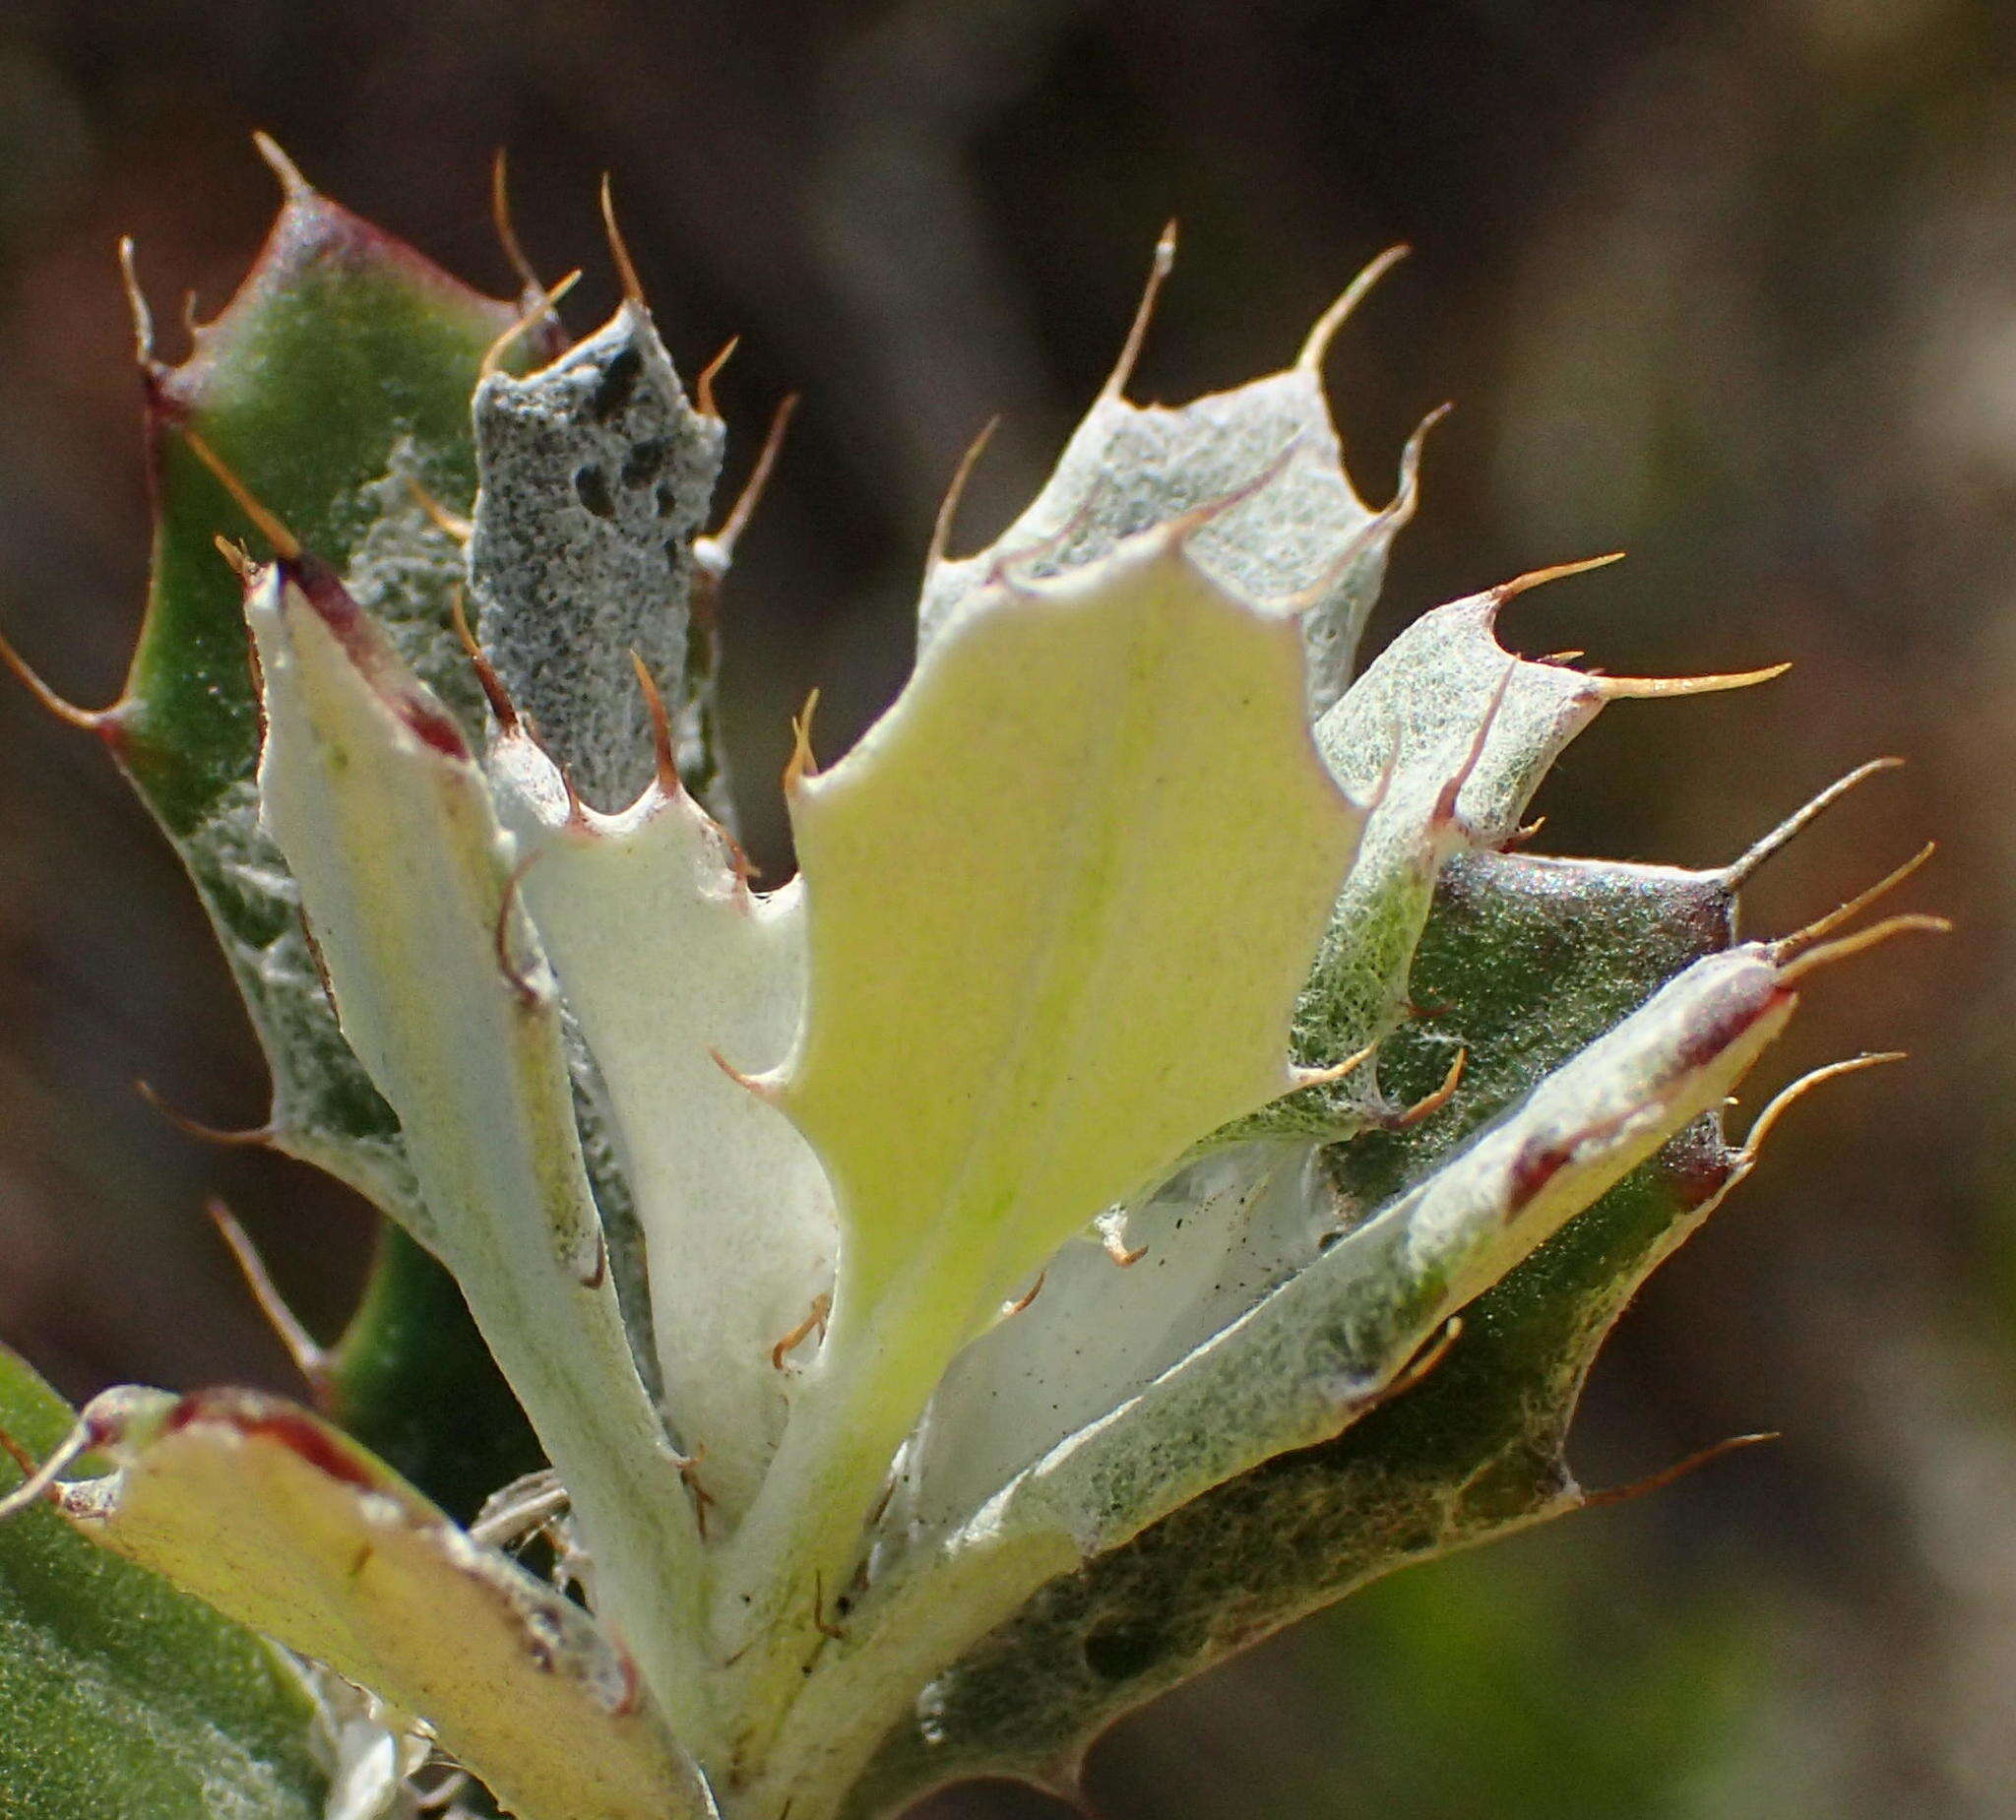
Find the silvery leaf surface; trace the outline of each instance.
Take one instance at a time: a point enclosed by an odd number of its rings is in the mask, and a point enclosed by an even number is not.
[[[919,606],[919,647],[927,646],[975,591],[987,586],[1003,561],[1032,576],[1055,576],[1102,557],[1123,541],[1236,494],[1244,496],[1197,533],[1196,560],[1222,585],[1255,599],[1297,599],[1308,661],[1307,701],[1312,715],[1325,711],[1348,685],[1359,633],[1383,580],[1391,543],[1416,508],[1419,439],[1409,444],[1393,503],[1377,512],[1360,501],[1344,468],[1342,448],[1315,360],[1305,357],[1297,366],[1177,408],[1133,405],[1110,383],[1068,441],[1042,490],[991,546],[968,557],[934,562],[927,571]]]
[[[725,1534],[745,1512],[782,1434],[798,1369],[775,1350],[832,1285],[838,1237],[826,1175],[804,1139],[782,1113],[727,1075],[721,1060],[760,1071],[785,1060],[803,1013],[805,961],[802,891],[796,882],[768,897],[751,893],[731,841],[671,774],[654,781],[626,811],[605,816],[569,798],[556,767],[522,727],[500,739],[489,761],[503,818],[519,839],[525,899],[572,1014],[598,1063],[649,1260],[656,1348],[664,1407],[686,1452],[698,1456],[712,1534]]]
[[[694,693],[712,691],[711,638],[702,638],[700,671],[688,681],[696,567],[692,547],[707,512],[722,460],[724,425],[692,408],[647,310],[627,300],[606,325],[537,371],[521,376],[496,371],[476,386],[472,410],[479,482],[467,560],[479,639],[520,710],[537,726],[546,748],[592,805],[612,810],[635,799],[652,776],[652,728],[632,668],[632,653],[646,664],[677,721]]]

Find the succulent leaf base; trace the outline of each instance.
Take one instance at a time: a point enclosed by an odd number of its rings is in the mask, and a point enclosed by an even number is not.
[[[179,849],[234,970],[274,1073],[266,1143],[354,1184],[391,1223],[356,1324],[330,1349],[297,1338],[312,1407],[245,1390],[105,1392],[75,1422],[18,1360],[0,1363],[0,1414],[20,1462],[0,1538],[0,1779],[25,1816],[102,1812],[71,1737],[93,1726],[137,1813],[369,1818],[490,1796],[527,1820],[828,1820],[885,1814],[946,1781],[999,1773],[1068,1789],[1086,1745],[1118,1712],[1378,1574],[1578,1507],[1563,1441],[1590,1358],[1638,1286],[1751,1165],[1719,1124],[1726,1098],[1791,1017],[1805,973],[1922,916],[1738,942],[1735,889],[1780,836],[1717,872],[1521,853],[1525,807],[1556,755],[1608,702],[1758,681],[1618,679],[1508,655],[1493,626],[1532,575],[1421,616],[1354,679],[1357,638],[1416,494],[1418,435],[1391,505],[1367,508],[1347,477],[1318,368],[1355,285],[1290,369],[1172,410],[1127,401],[1128,352],[1030,508],[986,550],[927,558],[914,669],[892,708],[825,769],[806,715],[784,784],[800,873],[775,892],[752,888],[714,723],[717,608],[745,512],[707,535],[724,433],[706,383],[689,399],[634,283],[608,325],[570,346],[548,296],[485,300],[314,192],[279,155],[285,206],[245,286],[173,369],[141,347],[158,512],[153,589],[126,694],[87,716]]]

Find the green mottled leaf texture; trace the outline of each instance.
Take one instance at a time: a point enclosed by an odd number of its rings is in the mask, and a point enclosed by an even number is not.
[[[153,1573],[118,1560],[71,1532],[53,1510],[36,1506],[0,1528],[0,1815],[9,1820],[108,1820],[112,1816],[146,1816],[148,1820],[321,1820],[327,1782],[310,1744],[315,1709],[301,1678],[269,1645]],[[0,1349],[0,1427],[36,1457],[54,1448],[74,1424],[69,1409],[14,1355]],[[20,1483],[21,1471],[0,1456],[0,1491]]]
[[[333,1360],[329,1407],[351,1428],[466,1515],[495,1486],[537,1464],[537,1448],[472,1330],[454,1283],[406,1236],[429,1228],[394,1116],[343,1040],[317,973],[286,865],[259,824],[255,785],[259,720],[239,583],[214,547],[217,534],[245,534],[246,519],[185,441],[193,430],[306,542],[345,573],[350,590],[472,729],[481,725],[481,697],[448,623],[462,555],[423,512],[412,483],[451,503],[466,504],[475,485],[468,404],[483,349],[513,321],[515,306],[476,295],[408,247],[293,179],[252,274],[178,368],[145,365],[157,516],[148,609],[124,697],[105,725],[110,745],[175,846],[212,919],[273,1072],[272,1141],[348,1181],[403,1224],[384,1237],[379,1279],[360,1321]],[[488,1418],[477,1427],[442,1417],[473,1397]]]

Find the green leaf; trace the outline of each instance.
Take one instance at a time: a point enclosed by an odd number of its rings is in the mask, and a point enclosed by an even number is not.
[[[116,754],[175,844],[211,913],[274,1070],[274,1143],[349,1180],[382,1206],[404,1210],[409,1225],[424,1222],[393,1118],[341,1040],[302,933],[290,879],[258,826],[253,784],[259,722],[237,579],[214,547],[218,534],[246,535],[247,519],[187,443],[193,431],[325,562],[351,573],[359,598],[388,620],[469,716],[481,713],[473,679],[448,629],[449,596],[461,573],[460,551],[428,524],[406,479],[409,475],[448,502],[466,502],[474,485],[467,408],[483,349],[514,317],[511,307],[476,296],[399,243],[303,186],[293,185],[253,272],[181,367],[147,371],[158,518],[147,618],[109,735]]]
[[[576,1603],[462,1531],[369,1455],[299,1408],[259,1393],[216,1390],[181,1399],[140,1431],[107,1442],[121,1466],[113,1475],[66,1484],[60,1506],[73,1525],[102,1547],[148,1567],[428,1723],[447,1750],[524,1820],[658,1820],[712,1811],[695,1773],[663,1731],[630,1658]]]
[[[419,507],[411,480],[453,505],[466,505],[476,482],[468,408],[483,350],[515,319],[517,306],[482,297],[290,175],[284,207],[250,275],[181,367],[145,366],[157,523],[147,614],[124,697],[105,724],[109,743],[187,866],[236,978],[273,1073],[273,1143],[347,1181],[415,1231],[427,1225],[395,1118],[341,1037],[306,942],[292,878],[259,823],[253,784],[259,722],[238,582],[213,544],[218,533],[244,534],[247,521],[184,439],[193,430],[303,539],[346,573],[350,588],[473,727],[483,711],[472,672],[448,625],[462,555]],[[384,1234],[375,1284],[333,1363],[329,1408],[397,1465],[460,1513],[539,1462],[536,1443],[501,1385],[453,1285],[402,1229]]]
[[[147,1820],[321,1820],[327,1783],[309,1744],[315,1709],[301,1678],[267,1644],[144,1569],[118,1561],[69,1531],[55,1512],[37,1504],[0,1527],[0,1813],[23,1820],[104,1820],[104,1816],[147,1816]],[[71,1412],[21,1360],[0,1349],[0,1428],[37,1457],[51,1451],[74,1426]],[[0,1492],[20,1483],[21,1472],[0,1456]]]

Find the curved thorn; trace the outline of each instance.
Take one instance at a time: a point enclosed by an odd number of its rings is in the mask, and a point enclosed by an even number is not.
[[[303,553],[302,545],[283,521],[257,498],[246,484],[222,460],[195,429],[185,426],[182,430],[183,441],[219,481],[245,515],[272,545],[280,559],[290,561],[298,560]]]
[[[661,794],[667,798],[675,798],[683,793],[683,784],[677,769],[673,734],[667,710],[656,680],[640,654],[633,647],[629,653],[652,726],[657,781]]]
[[[257,153],[279,179],[286,200],[295,201],[315,193],[295,163],[271,135],[258,129],[252,136]]]
[[[1114,1264],[1122,1268],[1130,1268],[1148,1254],[1148,1246],[1127,1248],[1117,1227],[1109,1227],[1101,1234],[1104,1250]]]
[[[4,636],[0,634],[0,663],[15,676],[43,710],[68,725],[86,730],[101,732],[115,718],[115,710],[84,710],[66,700],[40,678]]]
[[[94,1445],[96,1439],[95,1426],[89,1418],[80,1418],[65,1437],[42,1463],[18,1486],[0,1498],[0,1522],[5,1522],[41,1499],[54,1487],[61,1472]]]
[[[780,1372],[786,1369],[786,1357],[817,1329],[823,1339],[832,1305],[832,1294],[828,1291],[822,1291],[813,1297],[806,1317],[770,1349],[770,1357],[774,1368]]]
[[[1770,945],[1774,960],[1781,962],[1790,960],[1856,918],[1917,872],[1936,852],[1936,843],[1928,843],[1907,861],[1827,914]]]
[[[731,563],[736,543],[749,523],[767,487],[790,422],[799,403],[798,393],[786,394],[774,411],[762,448],[722,528],[707,540],[714,546],[716,560],[724,573]]]
[[[1867,1053],[1816,1068],[1788,1085],[1771,1099],[1752,1122],[1738,1155],[1738,1167],[1746,1170],[1754,1163],[1764,1142],[1776,1125],[1792,1107],[1811,1090],[1828,1081],[1881,1065],[1908,1059],[1905,1051]]]
[[[1367,264],[1311,327],[1294,363],[1295,370],[1314,372],[1320,369],[1334,336],[1377,282],[1413,250],[1402,242],[1388,248]]]
[[[767,1104],[776,1104],[781,1097],[779,1088],[771,1081],[763,1077],[747,1074],[735,1067],[716,1048],[709,1048],[709,1056],[726,1077]]]
[[[493,228],[506,258],[520,282],[524,292],[542,296],[544,288],[526,253],[516,230],[509,198],[507,152],[501,144],[494,154],[491,172],[491,212]]]
[[[1599,1491],[1582,1493],[1575,1509],[1586,1510],[1624,1503],[1661,1490],[1726,1455],[1783,1438],[1778,1431],[1765,1431],[1730,1437],[1700,1450],[1666,1468],[1636,1481]]]
[[[724,826],[709,817],[708,824],[715,836],[726,849],[729,865],[745,893],[754,880],[761,876],[762,870],[750,857],[732,832]]]
[[[158,364],[155,355],[153,316],[137,275],[135,242],[130,234],[121,236],[116,244],[122,283],[133,323],[137,362],[145,373],[155,370]]]
[[[545,999],[537,981],[518,965],[511,951],[511,916],[517,908],[523,879],[541,854],[536,850],[517,862],[508,876],[501,894],[493,935],[496,960],[499,970],[521,1007],[529,1011],[540,1008]]]
[[[36,1471],[37,1464],[32,1454],[9,1432],[4,1427],[0,1427],[0,1451],[4,1451],[14,1462],[26,1478]]]
[[[458,1768],[451,1770],[437,1786],[414,1798],[415,1814],[428,1815],[438,1814],[451,1809],[471,1785],[472,1779],[468,1771]]]
[[[250,1236],[221,1200],[214,1196],[206,1202],[206,1211],[236,1264],[256,1305],[312,1391],[320,1395],[327,1383],[330,1354],[308,1332],[281,1294]]]
[[[1395,1130],[1410,1130],[1445,1107],[1455,1097],[1467,1067],[1468,1049],[1459,1049],[1442,1083],[1424,1098],[1398,1115],[1389,1128]]]
[[[1098,396],[1098,403],[1121,400],[1144,344],[1160,290],[1172,269],[1176,246],[1176,223],[1172,219],[1165,226],[1155,248],[1149,275],[1134,316],[1115,365]]]
[[[706,1449],[702,1443],[691,1456],[682,1456],[675,1463],[675,1470],[693,1502],[696,1526],[700,1541],[707,1541],[709,1529],[708,1510],[719,1501],[706,1489],[699,1476],[698,1469],[705,1457]]]
[[[1600,694],[1608,699],[1642,699],[1690,696],[1734,690],[1768,682],[1789,671],[1794,665],[1787,661],[1750,671],[1689,677],[1659,678],[1593,675],[1590,679]]]
[[[1548,566],[1522,574],[1487,591],[1493,606],[1499,606],[1518,596],[1543,585],[1602,568],[1622,560],[1626,552],[1619,550],[1595,557]]]
[[[599,194],[600,213],[612,260],[616,267],[625,298],[639,310],[648,314],[649,310],[635,265],[615,216],[610,175],[605,171],[600,179]]]
[[[1005,1320],[1019,1314],[1028,1308],[1040,1292],[1046,1283],[1047,1267],[1040,1271],[1029,1290],[1019,1297],[1003,1303],[999,1318]]]
[[[1461,1313],[1448,1318],[1392,1379],[1371,1400],[1371,1407],[1382,1407],[1417,1387],[1441,1363],[1464,1331],[1465,1323]],[[1368,1412],[1361,1408],[1353,1412],[1355,1416]]]
[[[1453,404],[1445,403],[1426,413],[1410,436],[1402,452],[1395,493],[1391,500],[1353,533],[1315,581],[1276,601],[1277,610],[1297,614],[1323,604],[1344,577],[1361,560],[1365,549],[1390,539],[1412,520],[1418,506],[1420,463],[1428,433],[1454,409]]]
[[[472,1538],[490,1546],[504,1545],[534,1532],[525,1525],[540,1526],[566,1511],[571,1500],[551,1468],[543,1468],[519,1476],[485,1497],[468,1531]]]
[[[986,574],[986,586],[1005,588],[1011,591],[1025,588],[1038,578],[1033,572],[1037,564],[1059,559],[1094,520],[1102,498],[1102,475],[1096,480],[1070,515],[1051,531],[1040,534],[1026,544],[1009,551],[997,545]],[[1031,571],[1026,581],[1017,577],[1016,570]]]
[[[783,787],[787,794],[796,789],[804,780],[818,776],[818,769],[811,745],[810,735],[812,721],[820,696],[820,690],[815,687],[809,691],[802,713],[792,721],[793,748],[783,775]]]
[[[1729,890],[1738,887],[1850,791],[1874,775],[1901,767],[1905,761],[1896,757],[1882,757],[1868,761],[1833,783],[1757,841],[1721,874]]]
[[[407,471],[403,476],[411,496],[424,515],[442,532],[459,544],[467,545],[472,534],[472,522],[467,517],[453,511],[428,490],[413,472]]]
[[[982,454],[1001,423],[998,414],[986,423],[969,445],[961,457],[938,509],[926,559],[926,574],[945,562],[957,511],[967,485]]]
[[[1349,1077],[1372,1057],[1377,1047],[1376,1040],[1354,1052],[1338,1063],[1324,1068],[1295,1071],[1295,1091],[1332,1085]]]
[[[451,625],[473,668],[488,704],[501,728],[508,733],[519,731],[523,722],[504,682],[482,650],[468,621],[464,592],[459,584],[451,591]]]
[[[260,572],[262,566],[251,555],[244,545],[220,533],[214,533],[213,542],[218,552],[243,584],[250,585]]]
[[[539,298],[496,339],[484,352],[478,368],[479,379],[489,378],[499,370],[503,360],[516,343],[541,320],[552,315],[558,302],[566,296],[580,280],[583,273],[578,269],[565,276],[541,294]]]
[[[739,345],[740,335],[733,335],[702,369],[695,381],[694,393],[696,408],[703,414],[721,421],[721,413],[717,408],[714,391],[715,382]]]
[[[608,1249],[604,1230],[598,1221],[594,1227],[595,1249],[592,1263],[585,1269],[576,1266],[575,1279],[582,1287],[592,1290],[600,1288],[607,1275]]]
[[[825,1601],[823,1588],[823,1570],[814,1568],[812,1600],[812,1620],[815,1628],[823,1639],[831,1641],[845,1641],[847,1633],[844,1628],[830,1621],[825,1615]],[[787,1820],[790,1801],[786,1801],[786,1812]]]
[[[235,1130],[214,1127],[183,1114],[163,1099],[149,1081],[136,1078],[133,1088],[144,1102],[178,1130],[199,1141],[226,1148],[266,1149],[272,1147],[277,1135],[271,1123],[251,1128]]]
[[[1946,917],[1923,914],[1903,914],[1888,918],[1865,929],[1807,950],[1790,965],[1782,968],[1779,976],[1780,986],[1788,986],[1803,975],[1880,945],[1899,935],[1916,931],[1942,934],[1951,932],[1953,925]]]
[[[568,766],[548,754],[548,758],[555,765],[568,806],[567,822],[577,827],[588,827],[589,810]]]

